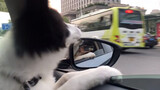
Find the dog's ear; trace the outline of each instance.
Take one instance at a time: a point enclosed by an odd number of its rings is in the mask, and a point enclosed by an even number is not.
[[[70,36],[69,35],[69,31],[67,29],[67,25],[64,23],[62,18],[60,14],[55,10],[49,8],[48,5],[48,0],[25,0],[25,3],[23,11],[18,14],[17,13],[18,17],[13,21],[13,37],[15,45],[17,55],[21,56],[25,53],[27,53],[31,55],[33,55],[36,53],[40,55],[41,53],[51,51],[56,51],[60,49],[65,47],[65,43],[66,37]],[[20,3],[16,4],[19,5]]]

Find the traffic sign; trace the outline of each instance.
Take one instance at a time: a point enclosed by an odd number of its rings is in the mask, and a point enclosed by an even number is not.
[[[10,30],[12,26],[12,24],[10,23],[3,23],[2,26],[2,30]]]

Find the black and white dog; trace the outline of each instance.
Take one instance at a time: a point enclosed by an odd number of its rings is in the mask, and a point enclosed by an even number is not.
[[[53,71],[56,67],[59,61],[63,59],[67,52],[67,46],[74,42],[80,38],[81,34],[80,30],[74,26],[64,23],[60,15],[57,11],[52,9],[48,7],[48,0],[5,0],[12,20],[13,25],[13,29],[6,34],[4,38],[0,42],[0,90],[86,90],[94,86],[102,83],[111,76],[118,75],[122,74],[117,70],[107,66],[100,67],[95,69],[91,69],[83,71],[69,73],[65,75],[56,83],[55,83],[53,75]]]

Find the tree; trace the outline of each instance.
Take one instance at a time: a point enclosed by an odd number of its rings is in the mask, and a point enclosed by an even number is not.
[[[7,32],[9,31],[7,30],[0,30],[0,36],[4,36],[6,33]]]
[[[0,0],[0,11],[4,12],[8,12],[8,10],[4,1],[5,0]]]
[[[4,2],[4,0],[0,0],[0,2]]]
[[[63,18],[64,22],[69,23],[70,23],[69,19],[67,17],[63,16]]]

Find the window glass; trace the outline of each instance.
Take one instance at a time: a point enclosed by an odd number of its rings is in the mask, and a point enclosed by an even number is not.
[[[94,31],[99,30],[110,29],[112,22],[112,11],[107,11],[107,12],[99,14],[88,16],[90,17],[80,19],[75,22],[74,24],[75,24],[83,31]]]
[[[141,19],[141,15],[139,11],[129,10],[123,9],[119,9],[119,15],[120,23],[122,23],[126,21],[142,21]],[[135,22],[133,22],[133,23],[134,23]]]
[[[119,27],[121,27],[131,29],[135,29],[142,28],[143,21],[142,20],[140,11],[138,11],[127,9],[119,9]]]

